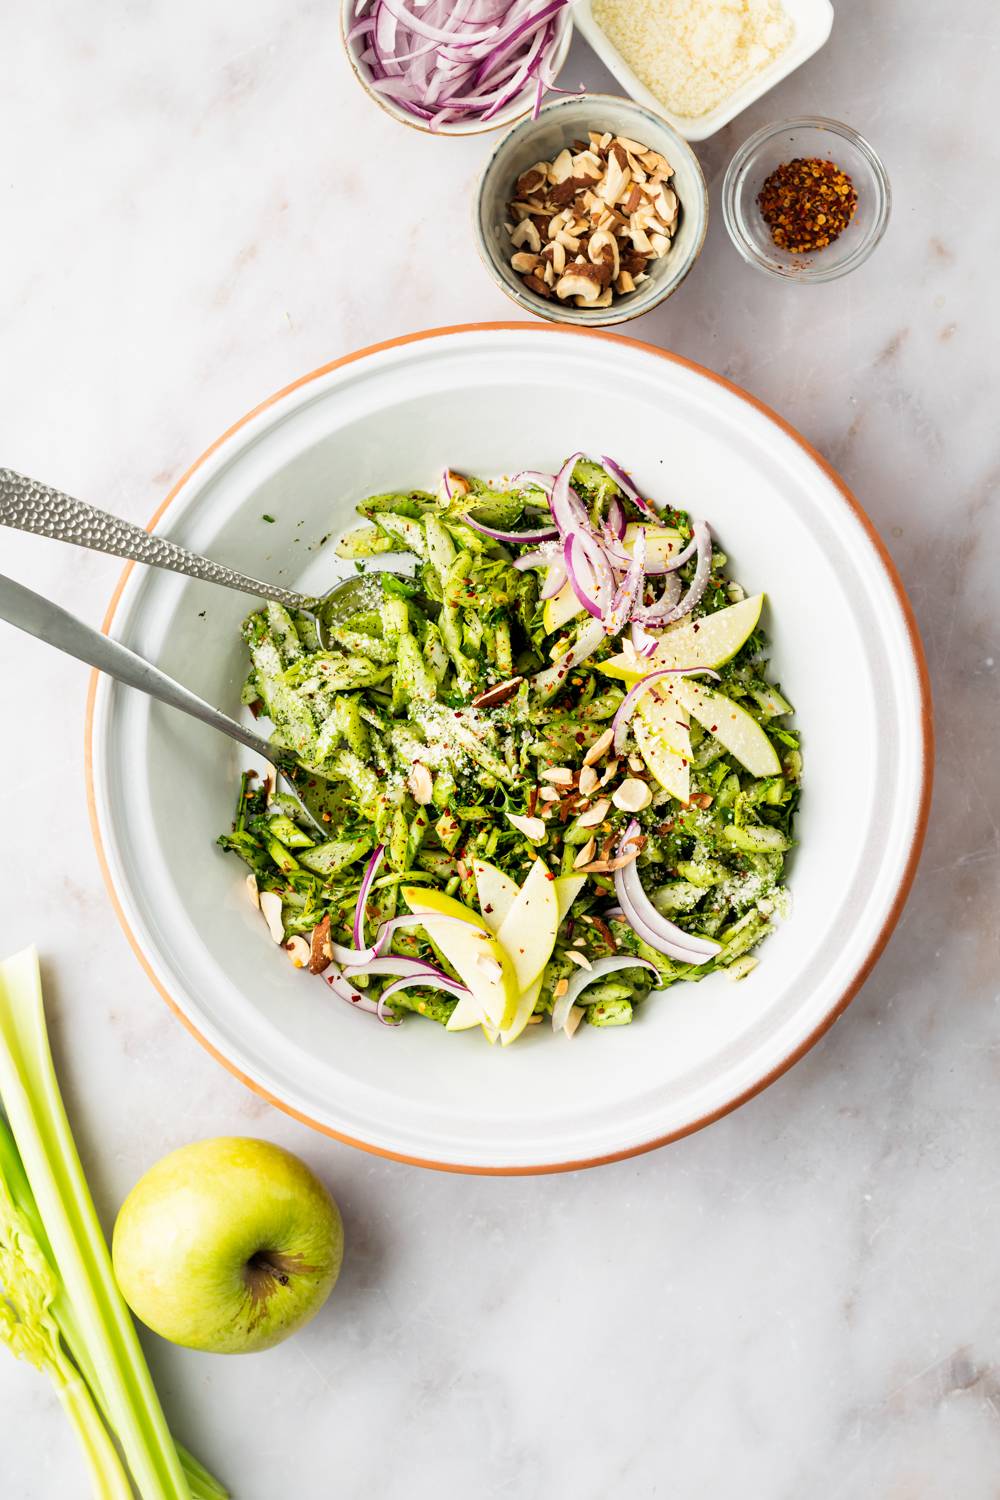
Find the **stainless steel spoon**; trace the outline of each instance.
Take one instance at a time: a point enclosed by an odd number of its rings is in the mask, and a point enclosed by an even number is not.
[[[10,469],[0,468],[0,524],[172,571],[280,603],[287,608],[305,612],[316,620],[321,645],[328,646],[325,627],[358,609],[373,606],[373,589],[380,592],[379,570],[343,579],[320,597],[307,596],[284,587],[248,577],[114,515],[101,510]]]
[[[43,641],[107,674],[111,677],[197,719],[224,734],[274,765],[282,781],[311,826],[325,839],[330,835],[310,811],[289,774],[294,764],[291,756],[194,694],[132,650],[97,631],[51,601],[15,581],[0,575],[0,618]]]

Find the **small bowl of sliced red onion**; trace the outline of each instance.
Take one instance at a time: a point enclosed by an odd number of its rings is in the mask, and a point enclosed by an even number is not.
[[[502,128],[538,109],[564,63],[572,36],[571,0],[341,0],[341,29],[348,58],[359,82],[383,109],[402,123],[439,135],[470,135]]]

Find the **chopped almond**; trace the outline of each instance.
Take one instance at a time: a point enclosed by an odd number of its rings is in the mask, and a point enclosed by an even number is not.
[[[589,863],[596,851],[596,841],[592,836],[580,849],[574,859],[574,868],[578,868]]]
[[[677,196],[669,184],[673,169],[661,154],[630,138],[589,130],[586,140],[575,139],[549,162],[537,162],[517,177],[505,227],[515,253],[510,263],[527,289],[544,298],[552,297],[584,308],[605,309],[618,297],[631,295],[647,276],[647,260],[669,254],[679,209]]]
[[[580,827],[594,827],[601,823],[609,812],[611,804],[608,799],[602,799],[579,816],[578,822]]]
[[[545,281],[537,276],[534,272],[522,277],[523,284],[537,295],[547,298],[551,298],[551,292]]]
[[[295,935],[284,945],[294,966],[301,969],[310,965],[310,945],[302,935]]]
[[[330,918],[327,914],[318,925],[314,927],[311,934],[310,951],[308,966],[310,972],[314,974],[322,973],[328,967],[332,960],[332,949],[330,939]]]
[[[610,747],[613,740],[613,729],[607,728],[585,755],[583,761],[584,766],[591,766],[601,759]]]

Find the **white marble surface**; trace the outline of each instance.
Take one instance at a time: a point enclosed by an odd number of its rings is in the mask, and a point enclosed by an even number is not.
[[[138,1173],[169,1147],[213,1132],[257,1132],[299,1151],[325,1176],[343,1204],[349,1242],[344,1275],[326,1311],[301,1335],[269,1355],[223,1360],[146,1342],[164,1402],[178,1431],[246,1500],[363,1495],[385,1500],[744,1496],[986,1500],[999,1494],[1000,1397],[998,893],[997,490],[1000,467],[993,374],[998,336],[995,90],[1000,25],[993,0],[841,0],[830,45],[806,67],[700,150],[714,193],[733,148],[761,122],[808,109],[843,117],[869,135],[884,155],[897,197],[893,223],[877,257],[847,282],[807,291],[770,283],[737,260],[716,214],[702,262],[675,298],[633,331],[726,373],[775,406],[842,469],[888,540],[921,618],[937,695],[940,766],[928,846],[913,898],[882,963],[833,1033],[777,1086],[704,1134],[641,1159],[561,1179],[479,1181],[420,1172],[329,1143],[262,1104],[199,1049],[152,991],[112,917],[89,840],[82,788],[83,670],[0,626],[4,743],[1,950],[35,939],[44,950],[53,1035],[72,1118],[106,1223]],[[244,4],[39,0],[0,15],[3,231],[0,235],[0,460],[142,520],[193,457],[256,400],[329,357],[407,329],[508,315],[472,250],[468,200],[487,142],[438,142],[394,126],[357,89],[340,58],[332,3],[248,0]],[[86,1493],[76,1451],[45,1381],[0,1356],[0,1467],[4,1500],[68,1500]],[[112,561],[4,534],[2,568],[98,622],[118,571]],[[577,43],[566,76],[606,83],[593,58]]]

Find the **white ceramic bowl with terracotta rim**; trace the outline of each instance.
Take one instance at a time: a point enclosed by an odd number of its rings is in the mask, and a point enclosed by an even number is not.
[[[535,103],[537,86],[534,80],[490,120],[473,117],[463,120],[444,122],[433,131],[429,123],[408,111],[387,95],[373,88],[370,74],[360,55],[364,49],[363,40],[347,40],[355,20],[356,0],[340,0],[340,34],[342,43],[354,76],[372,101],[398,122],[430,135],[442,137],[486,134],[506,127],[531,113]],[[557,35],[551,56],[551,78],[556,80],[567,56],[572,39],[572,6],[568,6],[557,22]]]
[[[794,702],[804,742],[805,791],[790,872],[793,913],[760,950],[760,966],[736,986],[721,975],[650,998],[631,1026],[608,1032],[583,1026],[571,1042],[535,1026],[511,1049],[490,1048],[478,1033],[449,1034],[427,1021],[386,1029],[289,964],[246,899],[242,866],[213,843],[229,824],[242,754],[201,725],[100,677],[93,688],[88,733],[89,785],[95,835],[113,903],[150,978],[198,1038],[251,1087],[314,1127],[371,1150],[426,1165],[476,1172],[533,1172],[583,1166],[636,1153],[695,1130],[758,1092],[802,1055],[844,1009],[880,954],[908,893],[924,832],[931,781],[931,711],[921,645],[899,579],[871,523],[834,473],[791,428],[739,389],[680,358],[620,337],[542,325],[491,324],[416,334],[336,360],[272,397],[225,434],[188,472],[153,520],[163,534],[244,570],[320,590],[335,570],[320,538],[352,523],[354,502],[370,492],[430,482],[444,464],[489,474],[527,466],[552,469],[574,448],[617,455],[648,493],[706,516],[748,590],[766,589],[775,673]],[[238,595],[163,572],[127,569],[108,612],[107,629],[210,699],[236,713],[246,664],[238,627],[249,603]]]
[[[699,161],[690,146],[659,113],[628,99],[598,93],[552,100],[542,108],[537,119],[526,119],[515,125],[494,148],[481,176],[474,202],[474,230],[481,260],[496,284],[522,309],[550,321],[583,327],[608,327],[623,324],[651,311],[673,294],[689,273],[701,252],[707,231],[709,205],[707,188]],[[555,298],[545,299],[528,289],[509,263],[514,250],[504,225],[510,221],[507,209],[517,178],[536,162],[550,161],[574,139],[586,139],[589,130],[613,133],[641,143],[665,156],[675,170],[671,183],[680,204],[676,230],[669,253],[647,265],[649,279],[627,295],[616,297],[607,308],[582,307]]]

